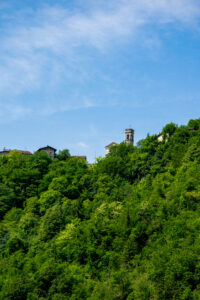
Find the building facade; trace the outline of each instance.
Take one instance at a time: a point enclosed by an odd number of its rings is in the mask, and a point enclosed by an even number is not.
[[[19,152],[19,153],[28,155],[32,155],[33,154],[29,151],[23,150],[12,149],[14,150],[9,149],[5,149],[4,147],[3,151],[0,151],[0,156],[8,155],[11,153],[9,152],[15,151]]]
[[[119,145],[119,144],[115,142],[112,142],[106,146],[105,147],[106,155],[109,154],[110,150],[110,149],[112,146],[116,146]]]
[[[53,160],[56,156],[56,151],[58,151],[54,148],[48,145],[45,147],[40,148],[37,150],[38,152],[42,151],[46,152]]]
[[[126,144],[130,144],[134,145],[134,130],[130,128],[129,129],[125,129],[125,142]]]
[[[130,128],[129,129],[125,129],[125,142],[126,144],[130,144],[134,145],[134,129]],[[112,146],[116,146],[119,145],[119,144],[115,142],[112,142],[106,146],[105,147],[106,155],[108,155],[110,151],[110,149]]]

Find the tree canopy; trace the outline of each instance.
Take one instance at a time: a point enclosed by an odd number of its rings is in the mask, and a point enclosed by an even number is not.
[[[60,151],[57,158],[53,160],[46,154],[41,152],[29,156],[13,151],[7,156],[0,157],[0,299],[12,300],[23,299],[31,300],[98,299],[128,300],[165,299],[200,299],[200,232],[200,119],[189,121],[187,126],[179,126],[173,123],[168,124],[162,129],[163,141],[158,141],[157,135],[149,135],[135,146],[122,144],[111,148],[110,153],[104,158],[99,159],[95,165],[89,166],[84,159],[70,157],[69,150]]]

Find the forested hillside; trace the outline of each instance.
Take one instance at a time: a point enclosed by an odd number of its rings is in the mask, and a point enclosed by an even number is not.
[[[114,299],[153,299],[200,299],[200,119],[190,121],[187,126],[178,126],[172,123],[166,125],[162,131],[163,141],[159,143],[157,135],[148,136],[135,146],[123,144],[112,147],[109,155],[105,158],[99,158],[96,165],[90,166],[83,160],[70,157],[67,151],[60,152],[57,158],[52,161],[47,154],[40,152],[31,156],[23,155],[14,151],[8,156],[0,156],[0,300],[23,300],[50,299],[55,300],[74,299]]]

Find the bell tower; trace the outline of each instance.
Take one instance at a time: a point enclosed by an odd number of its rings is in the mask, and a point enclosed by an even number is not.
[[[130,129],[125,129],[125,143],[128,144],[132,144],[133,146],[134,142],[134,129],[128,128]]]

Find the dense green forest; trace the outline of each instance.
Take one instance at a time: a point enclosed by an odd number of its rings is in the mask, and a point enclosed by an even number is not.
[[[153,299],[200,299],[200,120],[189,120],[188,126],[178,126],[173,123],[168,124],[162,129],[163,141],[159,143],[157,135],[149,135],[135,146],[123,144],[111,148],[110,154],[106,157],[97,159],[97,163],[91,166],[84,160],[70,156],[67,150],[60,151],[56,159],[52,160],[46,153],[38,152],[33,155],[24,155],[14,151],[9,155],[0,157],[0,300],[25,300],[50,299],[54,300],[97,299]]]

